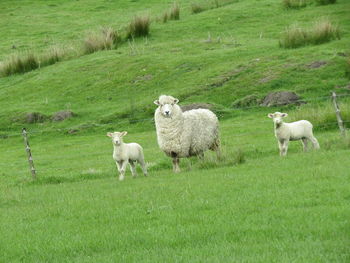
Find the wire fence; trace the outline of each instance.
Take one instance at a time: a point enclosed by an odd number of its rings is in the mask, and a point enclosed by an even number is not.
[[[63,140],[60,136],[61,145],[46,143],[47,142],[33,144],[32,147],[35,167],[39,175],[45,174],[56,175],[61,175],[68,172],[81,174],[82,173],[91,174],[97,171],[100,173],[111,171],[113,165],[106,167],[106,161],[111,160],[112,147],[109,140],[105,140],[105,134],[85,134],[73,136],[69,136]],[[242,128],[243,132],[232,134],[228,140],[223,139],[224,144],[229,141],[228,145],[237,148],[247,148],[256,149],[259,145],[260,137],[273,138],[273,130],[271,121],[267,117],[261,120],[253,120],[254,124],[266,124],[267,129],[257,130],[247,125],[247,121],[229,123],[229,122],[223,123],[221,129],[236,128]],[[19,143],[14,147],[12,146],[7,149],[2,149],[4,155],[8,160],[0,163],[0,170],[10,171],[17,174],[25,175],[29,174],[28,165],[26,158],[26,154],[23,148],[23,143]],[[28,135],[41,137],[40,136],[49,132],[59,132],[71,130],[71,128],[65,128],[63,129],[39,130],[32,130],[28,132]],[[334,114],[334,121],[320,124],[314,127],[318,129],[326,129],[332,126],[336,127],[338,124]],[[131,124],[129,120],[124,120],[117,123],[95,124],[92,127],[108,127],[125,123]],[[330,97],[319,97],[307,100],[300,100],[303,102],[307,101],[309,102],[313,101],[330,100]],[[148,118],[134,121],[140,123],[147,123],[154,124],[154,118]],[[6,134],[6,138],[16,137],[21,138],[23,133],[20,132],[16,133]],[[231,111],[243,110],[247,110],[255,108],[261,108],[261,106],[253,106],[234,109]],[[337,97],[344,98],[349,97],[350,94],[337,95]],[[347,126],[350,121],[343,121]],[[149,150],[145,149],[146,154]]]

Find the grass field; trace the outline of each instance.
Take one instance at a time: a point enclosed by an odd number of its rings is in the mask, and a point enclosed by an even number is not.
[[[7,1],[0,2],[0,61],[13,54],[31,51],[41,53],[54,45],[66,48],[71,54],[58,63],[25,73],[0,78],[0,225],[0,262],[350,262],[350,193],[350,141],[340,137],[333,108],[328,96],[331,90],[337,92],[346,126],[350,126],[349,80],[345,72],[350,50],[349,14],[350,4],[347,0],[338,0],[335,4],[320,6],[313,3],[297,10],[283,8],[282,1],[264,0],[218,1],[221,6],[191,15],[191,2],[179,0],[180,20],[162,23],[159,19],[174,3],[159,0],[85,1]],[[203,161],[195,158],[181,160],[182,173],[172,174],[170,160],[158,148],[152,115],[155,109],[153,102],[162,93],[178,97],[182,106],[193,102],[212,103],[220,119],[223,159],[217,160],[212,152],[207,152]],[[150,36],[122,42],[118,48],[86,55],[81,53],[83,38],[89,32],[98,30],[103,26],[112,26],[122,33],[131,19],[138,14],[149,14],[152,20]],[[280,159],[271,119],[266,115],[273,111],[289,112],[288,121],[307,119],[315,125],[315,134],[322,150],[303,153],[301,143],[291,142],[287,157]],[[149,169],[149,177],[132,178],[128,169],[125,181],[119,183],[112,157],[112,145],[106,131],[127,130],[126,142],[137,141],[143,146]],[[327,18],[338,25],[341,31],[341,38],[322,44],[290,49],[279,48],[279,40],[286,27],[296,23],[308,29],[320,18]],[[264,108],[257,105],[241,109],[232,108],[232,102],[252,94],[262,99],[270,91],[293,90],[309,103],[296,106]],[[52,122],[49,117],[42,123],[24,123],[24,114],[37,111],[47,116],[61,110],[72,110],[77,116],[61,122]],[[23,126],[27,127],[38,178],[34,180],[30,177],[21,131]],[[216,6],[210,1],[195,1],[206,6]]]

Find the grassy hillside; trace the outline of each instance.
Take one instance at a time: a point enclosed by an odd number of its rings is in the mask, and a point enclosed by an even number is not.
[[[337,91],[345,125],[350,126],[350,105],[349,78],[345,74],[350,52],[350,3],[346,0],[339,0],[333,5],[317,5],[310,0],[308,6],[298,9],[284,9],[281,1],[269,0],[218,1],[220,7],[191,14],[191,2],[179,0],[180,20],[163,23],[159,19],[174,3],[170,1],[148,0],[11,1],[0,2],[0,60],[4,61],[12,54],[31,52],[41,54],[53,46],[60,46],[69,53],[58,63],[25,73],[0,78],[0,258],[0,262],[230,262],[349,262],[349,203],[349,140],[340,138],[332,104],[329,99],[330,91]],[[158,148],[152,116],[156,107],[152,102],[161,94],[170,94],[179,98],[181,105],[197,102],[213,104],[220,121],[223,158],[218,161],[212,153],[207,153],[203,161],[195,158],[181,160],[182,173],[171,173],[171,161]],[[272,123],[267,114],[276,111],[289,112],[288,121],[307,119],[314,123],[315,134],[321,145],[321,151],[304,153],[299,142],[291,142],[287,158],[279,158]],[[143,146],[150,176],[132,179],[128,169],[125,182],[119,182],[112,158],[112,146],[106,131],[127,130],[126,142],[137,141]],[[327,18],[341,29],[341,38],[322,44],[286,49],[278,45],[285,28],[296,23],[302,28],[311,28],[316,20]],[[251,105],[235,108],[231,104],[252,94],[261,100],[269,91],[293,90],[308,104],[268,108]],[[121,33],[123,40],[118,48],[86,55],[82,51],[83,39],[90,32],[97,32],[102,26],[111,26]],[[149,14],[152,20],[150,35],[144,38],[125,39],[125,30],[130,20],[138,14]],[[31,180],[20,131],[23,126],[28,128],[38,179]],[[50,116],[60,110],[71,110],[77,115],[60,123],[51,121]],[[41,123],[25,123],[25,114],[36,111],[49,117]],[[214,1],[195,1],[204,6],[215,6]]]

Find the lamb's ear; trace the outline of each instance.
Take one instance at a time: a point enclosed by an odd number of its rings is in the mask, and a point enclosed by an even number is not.
[[[112,137],[112,133],[110,132],[108,132],[107,135],[108,137]]]
[[[126,135],[127,135],[127,131],[123,131],[121,134],[122,137]]]
[[[155,100],[154,103],[155,104],[159,106],[160,106],[160,104],[159,100]]]
[[[174,98],[174,104],[177,104],[179,101],[177,98]]]
[[[289,115],[287,113],[283,113],[282,112],[281,117],[287,117]]]
[[[273,114],[271,113],[269,113],[268,116],[269,118],[273,118]]]

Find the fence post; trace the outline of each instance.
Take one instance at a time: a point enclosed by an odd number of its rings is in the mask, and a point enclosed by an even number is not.
[[[341,116],[340,110],[336,99],[336,93],[334,92],[332,92],[332,98],[335,110],[337,120],[340,131],[342,136],[346,137],[346,132],[343,121],[341,117]]]
[[[22,130],[22,134],[24,138],[24,141],[28,158],[29,166],[33,179],[36,179],[36,171],[34,167],[34,164],[28,139],[26,130],[24,127]]]

